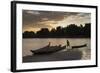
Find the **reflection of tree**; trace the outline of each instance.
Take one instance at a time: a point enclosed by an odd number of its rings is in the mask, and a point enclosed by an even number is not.
[[[66,37],[73,38],[79,38],[77,37],[82,38],[90,38],[91,32],[91,23],[86,23],[84,27],[81,23],[80,26],[74,25],[76,24],[71,24],[66,27],[63,27],[59,26],[55,28],[52,28],[50,32],[48,28],[41,28],[41,30],[40,30],[35,33],[32,31],[25,31],[23,34],[23,38],[68,38]]]

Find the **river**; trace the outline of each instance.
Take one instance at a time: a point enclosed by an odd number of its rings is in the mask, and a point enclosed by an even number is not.
[[[29,51],[31,50],[35,50],[43,47],[49,44],[50,41],[52,43],[50,44],[51,46],[60,45],[61,43],[62,47],[64,45],[66,45],[66,40],[69,40],[71,46],[79,45],[86,44],[87,44],[87,47],[83,48],[81,48],[81,50],[86,51],[90,49],[91,49],[91,40],[88,38],[33,38],[29,39],[23,39],[22,42],[22,55],[23,57],[28,55],[32,55],[33,54]],[[88,53],[90,57],[90,50]],[[84,58],[86,58],[85,56]],[[87,57],[88,57],[88,56],[87,55]]]

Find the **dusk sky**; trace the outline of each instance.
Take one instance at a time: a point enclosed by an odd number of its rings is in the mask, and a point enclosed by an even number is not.
[[[86,23],[90,23],[91,21],[91,14],[90,13],[86,13],[74,12],[60,12],[56,11],[58,12],[54,11],[41,11],[27,10],[23,10],[23,17],[22,15],[23,19],[22,18],[23,22],[23,32],[26,31],[34,31],[35,32],[41,29],[42,28],[48,28],[50,30],[52,28],[56,28],[58,26],[65,27],[70,24],[75,24],[79,26],[80,26],[81,23],[84,27],[85,22]]]

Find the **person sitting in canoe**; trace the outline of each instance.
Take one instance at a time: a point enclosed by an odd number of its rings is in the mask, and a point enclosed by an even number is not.
[[[47,47],[50,47],[51,43],[50,41],[49,44],[48,43]]]
[[[58,46],[61,47],[61,44]]]

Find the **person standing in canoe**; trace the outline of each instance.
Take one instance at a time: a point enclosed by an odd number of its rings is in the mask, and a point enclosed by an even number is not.
[[[67,47],[71,46],[70,45],[70,43],[67,39]]]
[[[66,48],[67,50],[72,48],[70,48],[70,43],[68,39],[66,42],[67,43]]]
[[[66,40],[66,48],[63,50],[61,51],[69,51],[67,50],[72,49],[70,48],[70,44],[69,40]]]

